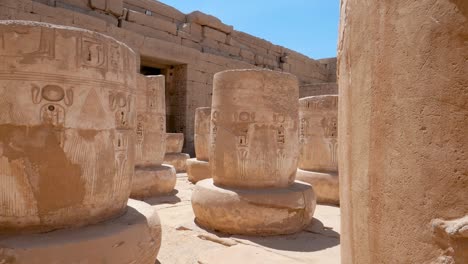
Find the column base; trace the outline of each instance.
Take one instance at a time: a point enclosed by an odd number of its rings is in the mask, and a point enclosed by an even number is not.
[[[177,173],[186,172],[186,160],[190,159],[190,155],[185,153],[166,153],[164,157],[164,163],[172,165],[176,170]]]
[[[190,159],[186,160],[186,166],[188,178],[189,182],[196,183],[201,180],[211,178],[209,163],[210,162],[204,161],[202,161],[195,158]]]
[[[152,207],[144,202],[129,200],[126,213],[118,218],[98,224],[75,229],[67,229],[40,234],[9,236],[0,236],[0,263],[36,264],[53,263],[102,263],[125,264],[131,263],[154,264],[161,244],[161,227],[158,215]]]
[[[295,182],[286,188],[264,189],[229,189],[217,187],[213,183],[213,179],[205,179],[197,183],[192,195],[192,205],[196,219],[197,224],[209,229],[229,234],[250,235],[258,235],[262,236],[288,234],[297,232],[308,226],[313,216],[316,204],[314,191],[309,184],[301,182]]]
[[[171,165],[165,164],[154,166],[136,166],[132,186],[131,197],[137,199],[142,199],[157,196],[163,195],[173,192],[176,182],[176,172],[175,168]]]
[[[339,180],[338,173],[315,172],[298,169],[296,175],[296,180],[306,182],[312,185],[316,194],[317,198],[317,203],[324,204],[340,205],[339,190]]]

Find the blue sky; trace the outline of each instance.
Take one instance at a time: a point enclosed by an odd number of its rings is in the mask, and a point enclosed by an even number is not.
[[[236,30],[242,31],[265,39],[274,43],[297,51],[315,59],[334,57],[336,56],[336,51],[338,31],[339,11],[339,0],[258,0],[235,0],[231,1],[215,0],[161,0],[159,1],[176,8],[185,13],[189,13],[196,10],[213,15],[221,19],[226,24],[233,25]]]

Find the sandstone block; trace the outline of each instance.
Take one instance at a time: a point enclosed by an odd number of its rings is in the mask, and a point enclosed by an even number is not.
[[[138,24],[146,26],[159,30],[167,32],[172,34],[173,35],[177,35],[177,25],[174,23],[152,16],[151,16],[130,10],[128,12],[127,19],[128,21],[137,23]]]
[[[199,11],[195,11],[187,15],[187,22],[190,22],[199,24],[203,26],[208,26],[214,29],[216,29],[223,32],[227,34],[231,33],[233,31],[233,27],[224,24],[217,18],[213,16],[205,14]]]
[[[56,263],[102,263],[125,264],[131,263],[148,264],[154,264],[161,244],[161,226],[159,218],[155,210],[149,205],[139,201],[129,200],[123,215],[112,220],[77,229],[69,229],[39,234],[11,236],[0,236],[0,262],[7,263],[22,263],[33,264]]]
[[[274,235],[294,233],[301,230],[309,224],[311,220],[316,206],[313,197],[315,195],[310,185],[302,182],[296,182],[286,188],[272,189],[253,189],[221,188],[214,185],[212,178],[197,182],[192,198],[192,205],[196,218],[196,222],[212,230],[220,231],[231,234],[254,235]]]
[[[206,161],[202,161],[195,158],[191,158],[193,159],[187,159],[186,162],[186,169],[188,177],[188,180],[193,183],[197,183],[198,181],[206,179],[211,178],[209,163]]]
[[[113,39],[97,33],[76,28],[60,27],[42,23],[21,21],[0,21],[3,43],[0,49],[0,110],[0,194],[0,232],[41,232],[67,227],[76,227],[103,221],[125,212],[133,172],[135,151],[134,141],[135,117],[134,98],[136,82],[136,55],[125,45]]]
[[[170,43],[180,44],[182,39],[178,36],[173,35],[167,32],[156,29],[149,27],[126,21],[122,21],[121,26],[125,29],[139,33],[140,35],[144,35],[146,38],[149,37],[155,38],[161,41],[172,42]]]
[[[160,165],[136,166],[134,179],[132,185],[131,197],[135,199],[142,199],[150,197],[158,196],[171,193],[174,189],[176,182],[176,169],[171,165],[165,164]]]
[[[236,187],[253,188],[286,187],[293,182],[297,168],[298,152],[298,87],[297,80],[293,75],[265,70],[233,70],[217,73],[214,78],[211,131],[210,162],[214,181],[217,185]]]
[[[203,26],[203,37],[206,38],[212,39],[225,44],[227,36],[224,32],[211,28],[207,26]]]
[[[125,0],[125,3],[128,4],[138,7],[139,7],[145,10],[151,11],[152,13],[156,13],[160,15],[173,22],[185,22],[185,14],[174,8],[158,1],[138,0]]]

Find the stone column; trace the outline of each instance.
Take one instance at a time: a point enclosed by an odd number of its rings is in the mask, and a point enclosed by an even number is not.
[[[123,254],[129,252],[142,258],[141,263],[154,263],[160,242],[160,228],[158,216],[149,205],[132,201],[127,204],[130,191],[135,159],[135,90],[136,56],[127,46],[111,38],[90,31],[42,23],[22,21],[0,21],[0,234],[9,234],[0,238],[0,262],[33,263],[80,263],[89,262],[130,263],[130,257]],[[123,251],[112,244],[116,241],[125,241],[132,232],[142,232],[140,236],[129,241]],[[82,255],[83,249],[90,248],[90,252]],[[51,231],[66,228],[74,228],[69,230]],[[48,234],[29,234],[44,232]]]
[[[145,76],[138,73],[137,80],[137,94],[136,99],[137,113],[136,136],[136,157],[135,176],[133,180],[132,187],[131,197],[140,199],[169,193],[173,191],[176,183],[176,172],[174,166],[163,164],[166,146],[166,141],[165,86],[164,76]]]
[[[390,0],[378,1],[342,0],[339,51],[339,82],[340,92],[339,115],[339,169],[340,173],[342,221],[341,246],[343,263],[468,263],[468,222],[466,217],[468,210],[468,62],[468,2],[463,0],[417,1]]]
[[[299,101],[300,153],[297,173],[296,178],[312,185],[317,196],[317,202],[329,204],[339,204],[338,164],[337,159],[337,119],[338,95],[324,95],[322,96],[314,96],[302,98]]]
[[[265,70],[233,70],[217,73],[214,78],[213,99],[211,117],[211,145],[209,158],[213,179],[206,179],[198,182],[192,196],[192,203],[197,223],[208,228],[234,234],[268,235],[293,233],[299,231],[309,224],[315,208],[315,199],[311,185],[294,181],[298,159],[298,86],[296,77],[289,74]]]
[[[211,178],[209,163],[210,130],[211,114],[211,107],[201,107],[196,109],[195,114],[195,131],[194,138],[196,158],[189,159],[186,161],[188,180],[194,183],[204,179]]]
[[[190,155],[185,153],[181,153],[183,148],[184,142],[184,133],[166,133],[166,152],[164,158],[164,163],[172,165],[178,173],[186,172],[186,160],[190,159]]]

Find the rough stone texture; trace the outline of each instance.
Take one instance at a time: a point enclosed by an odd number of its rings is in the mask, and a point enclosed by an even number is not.
[[[297,80],[293,75],[265,70],[233,70],[217,73],[214,80],[211,131],[210,163],[215,184],[224,186],[248,188],[288,187],[294,180],[297,166],[298,154],[298,93]]]
[[[133,172],[135,151],[135,116],[134,101],[136,68],[135,55],[127,46],[111,38],[85,30],[33,22],[0,21],[0,36],[2,40],[0,49],[0,232],[33,232],[86,225],[108,219],[124,212],[130,191]]]
[[[211,107],[202,107],[196,109],[195,114],[195,133],[194,137],[196,158],[201,161],[209,161],[210,132],[211,112]]]
[[[338,173],[330,172],[322,172],[310,171],[298,169],[296,175],[296,180],[305,182],[311,184],[313,188],[316,195],[316,199],[317,203],[335,205],[339,205],[340,201],[339,192],[339,178]]]
[[[168,132],[180,132],[185,134],[185,142],[184,152],[194,156],[194,132],[193,121],[196,107],[211,106],[211,93],[214,73],[225,70],[247,68],[263,68],[292,73],[298,77],[301,86],[316,83],[332,82],[332,63],[314,60],[291,50],[245,33],[234,30],[216,18],[199,12],[187,16],[179,11],[158,1],[150,0],[59,0],[52,1],[41,0],[0,0],[0,19],[16,19],[37,21],[74,26],[97,31],[113,37],[129,45],[141,58],[141,65],[159,68],[166,77],[166,82],[173,83],[174,91],[168,91],[176,98],[173,102],[166,93],[167,107],[172,109],[171,118],[167,119]],[[203,36],[203,27],[205,27],[205,36]],[[166,89],[171,86],[166,83]],[[329,93],[327,89],[324,93]]]
[[[204,179],[211,178],[211,174],[210,169],[209,162],[205,161],[201,161],[196,158],[191,158],[193,159],[187,159],[186,162],[186,168],[189,182],[196,183],[199,181]]]
[[[161,244],[161,226],[159,218],[155,210],[149,204],[129,199],[125,214],[113,220],[77,229],[55,231],[43,234],[34,234],[9,237],[0,237],[0,263],[21,263],[34,264],[57,263],[102,263],[125,264],[131,263],[146,264],[154,264]]]
[[[167,194],[172,192],[176,183],[176,169],[171,165],[165,164],[160,165],[146,166],[135,166],[135,175],[132,184],[131,198],[140,199]]]
[[[222,231],[224,233],[232,234],[255,235],[265,235],[288,234],[298,232],[310,224],[316,204],[313,190],[309,184],[296,182],[286,188],[268,189],[243,189],[219,188],[213,184],[213,179],[206,179],[198,182],[192,196],[192,205],[197,223],[212,230]]]
[[[181,172],[185,172],[186,170],[186,162],[189,158],[190,160],[190,155],[185,153],[166,153],[164,159],[164,163],[167,164],[171,165],[175,168],[178,173]]]
[[[342,263],[467,263],[466,252],[467,238],[458,238],[461,247],[444,246],[433,233],[432,224],[438,219],[444,221],[463,218],[468,212],[467,192],[468,188],[468,121],[467,103],[468,99],[468,44],[468,2],[463,0],[417,1],[390,0],[378,1],[342,0],[338,69],[340,90],[339,121],[340,172],[342,221]]]
[[[178,153],[182,152],[183,147],[184,143],[184,137],[183,133],[166,133],[166,153]]]

